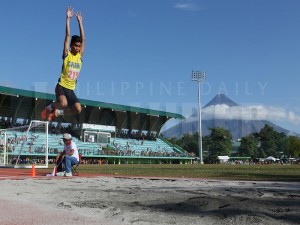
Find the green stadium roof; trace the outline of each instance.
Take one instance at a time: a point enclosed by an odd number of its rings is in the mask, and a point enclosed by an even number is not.
[[[162,111],[143,108],[136,107],[117,104],[101,102],[97,101],[83,99],[79,99],[79,100],[81,104],[86,106],[97,107],[106,108],[118,111],[125,111],[132,112],[141,113],[154,116],[163,116],[171,118],[180,119],[185,119],[185,117],[180,114]],[[19,89],[10,87],[0,86],[0,94],[8,95],[13,96],[21,96],[34,98],[43,99],[54,101],[57,97],[53,94],[45,93],[33,91]]]

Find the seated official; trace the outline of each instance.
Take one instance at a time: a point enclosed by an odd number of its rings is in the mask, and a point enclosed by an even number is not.
[[[64,164],[65,172],[66,170],[65,176],[72,176],[72,165],[77,165],[79,162],[79,156],[77,147],[74,141],[72,141],[72,137],[70,134],[66,133],[65,133],[62,138],[64,143],[64,150],[61,154],[65,156],[61,159],[62,164]]]

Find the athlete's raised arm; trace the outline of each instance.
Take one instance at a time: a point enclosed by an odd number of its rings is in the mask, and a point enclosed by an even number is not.
[[[63,56],[66,56],[67,55],[69,50],[70,34],[70,21],[73,15],[73,10],[69,5],[66,10],[66,31],[64,43]]]
[[[82,56],[84,54],[85,38],[83,24],[82,20],[82,16],[81,12],[76,12],[75,15],[77,19],[79,27],[80,32],[80,36],[82,40],[80,52]]]

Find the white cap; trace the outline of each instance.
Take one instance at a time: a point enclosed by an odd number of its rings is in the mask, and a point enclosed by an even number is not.
[[[72,136],[70,134],[66,133],[65,132],[62,139],[64,139],[68,140],[72,139]]]

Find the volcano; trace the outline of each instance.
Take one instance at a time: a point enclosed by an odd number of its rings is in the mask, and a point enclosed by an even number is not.
[[[247,120],[231,118],[229,119],[224,119],[216,117],[210,115],[208,119],[202,112],[202,136],[206,136],[210,134],[210,128],[223,128],[230,131],[234,140],[236,140],[246,136],[252,133],[258,133],[266,124],[274,128],[275,132],[282,132],[286,134],[290,134],[293,133],[269,121],[265,120]],[[198,112],[196,111],[188,118],[184,120],[178,124],[162,132],[162,135],[167,138],[174,137],[178,138],[182,137],[186,133],[193,133],[198,132]],[[201,109],[204,110],[210,108],[208,107],[224,106],[228,108],[228,111],[234,107],[240,106],[233,101],[224,94],[218,94]]]

